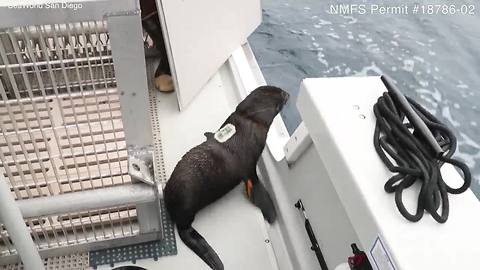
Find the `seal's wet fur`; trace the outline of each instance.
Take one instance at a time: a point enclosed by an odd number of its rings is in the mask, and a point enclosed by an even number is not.
[[[191,225],[197,212],[229,192],[243,180],[251,179],[261,203],[257,204],[268,221],[273,222],[276,216],[271,199],[263,186],[259,181],[256,172],[256,164],[265,146],[267,133],[274,118],[284,106],[289,96],[286,92],[278,88],[270,86],[262,86],[253,91],[237,106],[235,111],[228,117],[221,127],[229,123],[235,125],[236,133],[224,143],[219,143],[210,132],[206,134],[207,140],[186,153],[178,163],[164,189],[164,197],[167,209],[172,219],[177,225],[180,237],[184,243],[208,264],[213,270],[224,269],[223,264],[216,253],[205,240]]]

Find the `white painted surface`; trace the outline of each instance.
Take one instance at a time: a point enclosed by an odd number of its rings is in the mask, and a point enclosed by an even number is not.
[[[246,199],[243,193],[244,187],[238,186],[237,188],[213,204],[199,212],[196,217],[193,226],[207,241],[217,253],[222,261],[226,269],[237,270],[274,270],[278,269],[275,260],[271,256],[271,243],[264,243],[268,237],[262,214],[257,209],[257,208]],[[175,234],[177,242],[178,255],[161,257],[156,262],[152,259],[137,260],[136,266],[140,266],[150,270],[209,270],[210,268],[192,251],[186,247],[179,237],[176,229]],[[124,263],[120,264],[115,264],[115,267],[126,265],[132,265],[132,263]],[[97,269],[111,269],[111,267],[105,265]]]
[[[348,264],[349,263],[344,263],[339,265],[334,269],[337,270],[350,270],[350,268]]]
[[[269,238],[267,231],[267,226],[259,209],[249,202],[244,194],[244,186],[240,185],[230,193],[197,214],[193,226],[202,235],[218,254],[227,270],[242,270],[246,269],[261,270],[279,269],[271,243],[266,243],[265,240]],[[167,177],[171,174],[176,164],[187,151],[201,142],[205,141],[204,132],[215,132],[234,109],[239,101],[235,94],[237,90],[232,83],[231,73],[223,65],[220,70],[210,79],[203,89],[187,108],[181,111],[177,110],[177,99],[175,94],[167,94],[159,93],[160,105],[157,111],[160,117],[161,131]],[[163,269],[210,269],[202,260],[183,244],[175,230],[177,242],[178,255],[162,257],[157,261],[151,260],[138,260],[136,266],[141,266],[150,270]],[[131,263],[123,263],[114,266],[131,265]],[[107,265],[98,269],[111,269]],[[212,100],[216,102],[212,107]]]
[[[334,269],[337,265],[346,261],[352,254],[350,243],[357,243],[360,249],[364,249],[358,239],[336,191],[331,181],[321,158],[315,147],[311,144],[295,163],[289,166],[286,161],[276,162],[272,157],[262,156],[263,163],[260,167],[262,174],[267,171],[269,181],[266,187],[271,189],[278,211],[279,222],[294,269],[299,270],[319,269],[319,262],[311,248],[311,243],[304,227],[304,217],[294,206],[298,199],[302,199],[309,219],[329,269]]]
[[[445,224],[439,224],[426,213],[422,220],[416,223],[408,222],[396,209],[393,195],[386,193],[383,189],[384,183],[391,175],[377,155],[373,146],[373,136],[375,119],[372,108],[377,99],[385,89],[379,77],[352,77],[343,78],[304,79],[297,105],[299,110],[345,209],[370,260],[372,259],[369,251],[378,235],[382,237],[395,265],[395,269],[477,269],[480,238],[478,231],[480,227],[480,205],[474,194],[469,190],[463,194],[450,196],[450,218]],[[444,178],[450,184],[458,186],[461,180],[454,168],[445,165],[442,170]],[[412,209],[416,204],[416,192],[411,191],[404,194],[404,201],[408,209]],[[365,119],[360,119],[360,114],[365,115]],[[355,109],[355,104],[361,108]]]
[[[305,125],[302,121],[294,132],[287,143],[284,147],[284,152],[287,163],[291,165],[295,163],[298,158],[303,154],[312,143],[312,140]]]
[[[170,52],[169,62],[172,67],[173,76],[180,109],[184,109],[198,93],[205,84],[238,46],[246,42],[247,38],[261,22],[260,0],[246,0],[242,1],[230,0],[206,0],[202,1],[188,0],[181,1],[157,0],[161,18],[164,22],[163,26],[164,36],[166,36],[167,48]]]

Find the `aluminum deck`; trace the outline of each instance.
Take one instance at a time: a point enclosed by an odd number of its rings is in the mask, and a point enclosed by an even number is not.
[[[277,263],[269,237],[268,230],[269,224],[265,222],[260,211],[245,198],[243,186],[239,186],[221,199],[198,213],[193,225],[204,237],[219,255],[227,269],[266,269],[278,269]],[[187,108],[180,112],[178,108],[176,95],[157,93],[159,101],[158,112],[163,148],[164,160],[167,177],[170,175],[179,159],[191,148],[205,140],[203,133],[209,131],[216,131],[226,118],[234,109],[239,100],[236,96],[236,91],[232,73],[229,69],[228,64],[224,64],[205,86],[200,93]],[[162,257],[157,260],[139,260],[135,265],[150,269],[210,269],[204,262],[185,246],[176,232],[178,255]],[[112,269],[108,265],[98,267],[98,269]],[[114,266],[133,265],[132,263],[123,263]]]

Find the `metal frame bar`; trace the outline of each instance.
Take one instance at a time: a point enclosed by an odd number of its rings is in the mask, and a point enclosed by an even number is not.
[[[141,173],[148,171],[136,156],[136,152],[142,152],[149,149],[153,149],[153,138],[151,121],[149,94],[143,44],[143,36],[140,13],[137,9],[137,12],[126,15],[118,16],[109,16],[107,20],[110,36],[118,90],[119,90],[123,124],[129,155],[129,172],[134,172],[133,163],[136,163]],[[137,204],[138,221],[140,226],[140,233],[155,231],[161,231],[161,215],[159,207],[157,203],[150,203],[141,205]],[[139,178],[146,183],[155,185],[155,183],[153,175],[144,177]],[[152,158],[149,161],[152,167],[154,162]]]
[[[10,191],[5,178],[0,173],[0,217],[8,231],[13,243],[15,243],[15,247],[22,260],[23,263],[26,269],[39,270],[44,269],[43,261],[40,257],[39,253],[32,239],[22,216],[20,209],[16,203],[13,196]]]
[[[17,201],[17,204],[24,218],[26,219],[34,217],[85,211],[93,209],[97,209],[114,207],[119,205],[142,204],[156,201],[157,197],[155,187],[144,184],[141,183],[137,184],[116,186],[99,189],[88,190],[70,193],[66,193],[54,196],[46,197],[42,197]]]
[[[140,12],[131,15],[119,16],[108,16],[107,22],[110,35],[113,59],[115,64],[115,72],[117,80],[117,87],[119,91],[122,110],[122,116],[127,144],[140,147],[152,145],[152,135],[151,128],[145,129],[150,126],[149,102],[145,59],[142,40],[143,40]]]

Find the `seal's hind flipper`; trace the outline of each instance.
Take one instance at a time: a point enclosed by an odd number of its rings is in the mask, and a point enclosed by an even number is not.
[[[248,179],[245,184],[246,184],[247,195],[250,200],[254,204],[261,210],[264,217],[269,223],[273,223],[276,219],[277,214],[272,200],[268,192],[261,182],[257,180],[254,182],[250,179]]]
[[[191,226],[184,229],[180,229],[177,225],[179,232],[180,237],[185,244],[193,251],[207,264],[214,270],[225,270],[222,262],[216,253],[202,236],[193,228]]]

